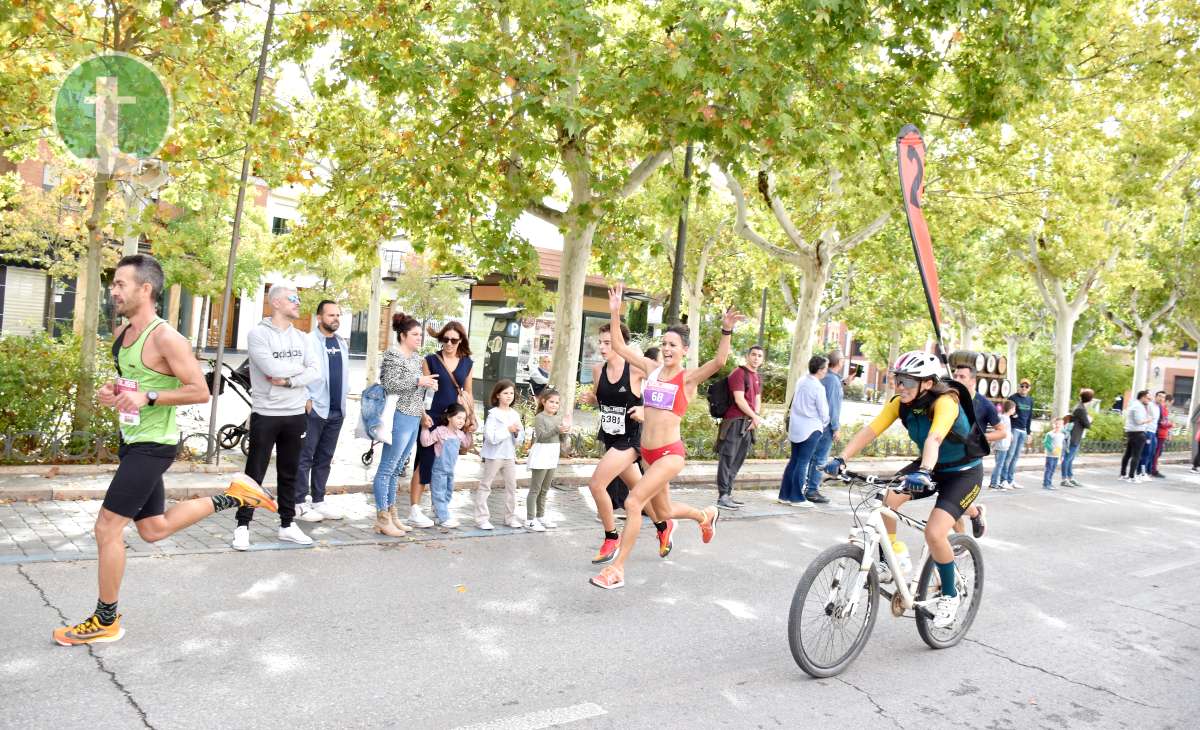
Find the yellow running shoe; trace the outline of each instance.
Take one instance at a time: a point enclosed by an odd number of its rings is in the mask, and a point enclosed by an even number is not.
[[[267,509],[272,512],[278,512],[278,506],[274,499],[266,492],[249,476],[240,473],[233,476],[229,485],[224,493],[229,496],[241,500],[246,507]]]
[[[86,620],[71,627],[62,627],[54,630],[53,638],[59,645],[70,646],[106,642],[114,642],[122,638],[125,632],[120,625],[121,616],[119,614],[111,625],[107,626],[101,624],[98,617],[94,614]]]

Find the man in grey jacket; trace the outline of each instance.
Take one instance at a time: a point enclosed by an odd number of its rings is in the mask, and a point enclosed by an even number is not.
[[[340,306],[331,300],[321,300],[316,309],[317,327],[307,336],[308,346],[316,355],[320,377],[307,385],[307,430],[299,465],[296,498],[297,520],[309,522],[317,522],[327,519],[341,519],[344,515],[324,501],[325,491],[335,450],[344,419],[349,388],[349,359],[347,343],[336,333],[340,326]],[[307,501],[311,488],[311,504]]]
[[[252,329],[248,337],[252,402],[249,430],[250,445],[245,472],[261,485],[269,464],[272,450],[276,450],[277,496],[281,525],[278,535],[279,539],[309,546],[313,541],[294,523],[297,471],[307,425],[305,407],[308,397],[307,385],[320,377],[315,354],[308,346],[305,335],[292,325],[299,316],[300,299],[295,289],[278,284],[271,287],[267,296],[271,314]],[[238,508],[232,548],[245,551],[250,548],[249,528],[254,512],[253,508]]]

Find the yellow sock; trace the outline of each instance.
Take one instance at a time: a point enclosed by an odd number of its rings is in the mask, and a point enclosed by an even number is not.
[[[888,537],[894,553],[898,553],[906,551],[906,544],[902,541],[898,540],[896,533],[888,533]]]

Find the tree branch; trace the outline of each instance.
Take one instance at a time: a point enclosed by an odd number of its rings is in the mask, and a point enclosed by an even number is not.
[[[765,170],[760,170],[757,175],[758,190],[766,203],[788,238],[792,243],[802,250],[808,249],[809,245],[795,226],[781,200],[771,192],[769,173]]]
[[[850,303],[850,283],[853,277],[853,264],[851,264],[842,283],[841,293],[839,299],[818,314],[818,322],[822,324],[829,322],[835,316],[845,309]]]
[[[550,224],[559,227],[563,224],[565,213],[540,202],[531,202],[526,205],[525,211]]]
[[[882,213],[869,223],[851,235],[841,239],[838,243],[834,245],[830,254],[847,252],[879,232],[891,217],[893,213],[889,210]]]
[[[797,306],[793,292],[784,273],[780,272],[778,277],[782,295],[786,305],[790,311],[796,311]]]
[[[658,152],[643,159],[629,174],[625,182],[615,196],[619,200],[629,197],[638,190],[657,169],[670,160],[671,152],[669,149]]]
[[[718,167],[726,178],[727,186],[734,198],[737,210],[737,217],[734,226],[734,230],[738,235],[762,249],[773,256],[794,265],[799,265],[802,261],[800,255],[795,252],[784,249],[769,242],[749,225],[747,218],[747,202],[742,188],[726,164],[718,161]]]

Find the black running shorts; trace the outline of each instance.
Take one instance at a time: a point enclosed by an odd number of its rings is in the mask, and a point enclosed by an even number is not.
[[[599,441],[604,445],[606,451],[611,449],[622,450],[634,449],[639,452],[640,459],[640,429],[631,433],[627,433],[619,435],[613,435],[600,431],[598,434]]]
[[[937,498],[935,508],[939,508],[951,515],[955,520],[959,519],[975,500],[981,489],[984,472],[982,462],[972,468],[955,472],[935,472],[931,475],[936,485],[934,490],[913,499],[920,499],[936,494]],[[905,474],[913,472],[920,466],[918,462],[900,471]]]
[[[165,490],[162,476],[174,462],[178,446],[152,443],[121,444],[119,451],[120,463],[106,493],[102,506],[112,512],[135,521],[163,514],[165,510]]]

